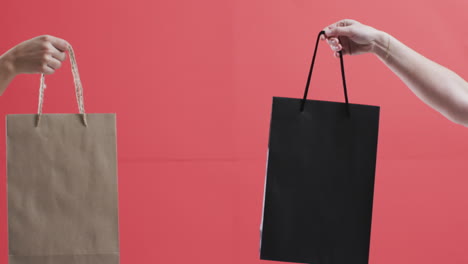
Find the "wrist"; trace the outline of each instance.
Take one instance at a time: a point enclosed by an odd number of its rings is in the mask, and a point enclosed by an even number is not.
[[[377,56],[382,59],[386,59],[389,57],[390,53],[390,45],[391,37],[388,33],[381,31],[377,31],[376,35],[374,39],[371,52]]]
[[[12,54],[12,50],[9,51],[0,56],[0,74],[2,78],[6,79],[10,78],[14,78],[17,74],[14,65],[14,55]]]
[[[15,77],[17,74],[15,70],[14,63],[14,58],[13,53],[12,55],[10,51],[2,55],[0,55],[0,94],[1,96],[9,84]]]

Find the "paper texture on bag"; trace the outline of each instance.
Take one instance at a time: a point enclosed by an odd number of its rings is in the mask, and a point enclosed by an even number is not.
[[[116,130],[116,114],[86,114],[84,108],[83,91],[73,50],[69,47],[70,60],[75,84],[75,90],[79,114],[41,114],[45,87],[44,75],[41,75],[38,114],[21,114],[7,115],[6,121],[7,151],[8,222],[9,248],[9,264],[119,264],[118,197]]]
[[[35,263],[43,257],[58,258],[57,261],[43,263],[58,263],[67,256],[71,256],[78,261],[82,257],[84,262],[75,263],[99,263],[88,259],[103,259],[104,263],[117,263],[119,250],[118,237],[118,217],[115,114],[88,114],[88,127],[83,126],[79,114],[44,114],[39,128],[34,126],[36,115],[7,115],[7,131],[8,209],[10,262],[15,263]],[[42,256],[35,259],[31,256]]]

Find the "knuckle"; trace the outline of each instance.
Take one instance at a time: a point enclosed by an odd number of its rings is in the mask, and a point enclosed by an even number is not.
[[[356,22],[355,20],[348,18],[342,20],[345,24],[346,25],[348,26]]]
[[[49,42],[51,40],[51,36],[49,35],[44,35],[40,36],[40,39],[45,42]]]
[[[48,68],[47,64],[43,64],[45,63],[41,64],[40,68],[40,72],[43,73],[47,72]]]
[[[52,46],[51,48],[51,45],[46,45],[43,49],[44,56],[49,56],[53,54],[55,50]]]
[[[47,53],[44,53],[41,58],[41,62],[44,64],[48,64],[47,63],[50,57],[49,56]]]
[[[41,47],[41,50],[45,53],[49,53],[51,49],[49,43],[47,42],[43,42],[40,47]]]

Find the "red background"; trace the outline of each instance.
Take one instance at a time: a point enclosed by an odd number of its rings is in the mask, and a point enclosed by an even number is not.
[[[230,1],[204,0],[155,1],[149,0],[58,1],[2,0],[0,22],[0,53],[22,41],[45,33],[67,39],[74,46],[83,83],[87,112],[117,112],[118,126],[121,263],[211,263],[240,264],[267,263],[258,259],[259,235],[269,123],[272,96],[301,97],[316,35],[324,26],[343,18],[352,18],[389,32],[414,49],[467,77],[468,36],[465,32],[467,1],[396,0],[391,3],[375,1],[235,0]],[[468,232],[468,177],[468,129],[450,122],[423,103],[372,54],[345,58],[350,102],[381,106],[381,114],[370,263],[468,263]],[[339,72],[339,64],[326,44],[321,43],[309,98],[338,101],[343,101]],[[39,74],[17,77],[0,99],[0,116],[12,113],[34,113],[37,108]],[[44,112],[77,112],[68,61],[56,74],[48,77]],[[7,236],[5,154],[5,140],[0,145],[0,263],[7,263]],[[2,127],[0,138],[6,138]]]

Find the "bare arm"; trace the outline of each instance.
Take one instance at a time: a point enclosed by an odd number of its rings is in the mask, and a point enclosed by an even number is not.
[[[407,46],[389,34],[365,25],[353,20],[343,20],[332,26],[325,29],[328,41],[333,50],[343,50],[344,54],[349,54],[353,55],[369,52],[373,53],[391,69],[410,89],[417,97],[451,121],[468,127],[468,83],[454,72],[428,59]]]
[[[4,54],[0,56],[0,95],[2,95],[6,88],[14,78],[16,76],[15,75],[12,63],[12,59],[9,54]]]
[[[0,96],[4,92],[10,83],[17,75],[25,73],[36,73],[51,74],[61,67],[61,63],[66,57],[65,51],[67,50],[68,44],[65,40],[50,36],[44,35],[23,42],[17,45],[0,56]]]

